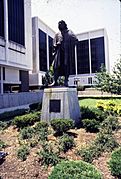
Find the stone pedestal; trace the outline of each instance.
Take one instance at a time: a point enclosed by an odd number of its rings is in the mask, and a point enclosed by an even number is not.
[[[44,89],[44,92],[42,104],[42,110],[41,119],[48,122],[48,124],[51,119],[60,118],[68,119],[70,118],[74,120],[76,124],[77,123],[78,123],[80,119],[79,118],[81,117],[80,113],[80,109],[78,101],[77,93],[76,88],[57,87],[54,88],[50,88]]]

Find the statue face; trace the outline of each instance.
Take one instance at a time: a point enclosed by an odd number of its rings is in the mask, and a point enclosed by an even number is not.
[[[66,29],[66,26],[64,22],[59,22],[58,25],[59,30],[62,31]]]

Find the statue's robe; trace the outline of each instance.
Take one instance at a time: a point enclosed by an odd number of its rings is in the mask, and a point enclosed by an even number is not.
[[[78,41],[75,35],[72,31],[68,29],[61,33],[62,32],[60,32],[56,34],[54,39],[53,42],[54,52],[53,50],[54,66],[54,71],[57,71],[58,69],[58,73],[59,75],[57,76],[67,76],[67,77],[71,74],[73,74],[73,67],[74,69],[73,65],[75,65],[75,45],[77,42]]]

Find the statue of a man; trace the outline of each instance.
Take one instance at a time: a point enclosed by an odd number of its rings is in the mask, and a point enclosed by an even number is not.
[[[68,87],[68,78],[72,71],[72,60],[76,59],[75,58],[75,45],[78,40],[77,39],[74,33],[70,30],[68,30],[67,25],[65,22],[66,21],[61,20],[58,24],[59,31],[55,36],[53,42],[53,54],[54,62],[53,60],[54,78],[54,82],[50,85],[52,86],[56,86],[58,85],[57,81],[59,76],[64,76],[65,78],[64,82],[64,86]]]

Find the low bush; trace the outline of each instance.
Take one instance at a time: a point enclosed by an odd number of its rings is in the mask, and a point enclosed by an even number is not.
[[[121,177],[121,148],[118,148],[118,149],[112,152],[111,158],[108,164],[109,164],[109,168],[111,171],[112,175],[113,175],[119,178],[120,179]]]
[[[42,103],[34,103],[29,105],[30,111],[40,111],[42,107]]]
[[[100,122],[94,119],[83,119],[82,122],[83,126],[86,130],[88,132],[98,132],[99,131],[100,123]]]
[[[105,119],[102,123],[100,127],[101,127],[101,130],[105,130],[106,129],[108,133],[112,132],[113,130],[117,130],[118,129],[120,124],[119,123],[118,118],[117,118],[113,116],[109,116],[109,117]]]
[[[48,178],[49,179],[59,179],[61,176],[61,179],[88,179],[86,178],[91,179],[102,179],[102,175],[101,174],[94,166],[83,161],[64,161],[60,163],[55,166],[50,175]]]
[[[0,114],[0,120],[5,120],[19,115],[23,115],[23,114],[27,113],[27,109],[17,109],[17,110],[6,112]]]
[[[0,150],[3,150],[1,149],[6,147],[6,146],[5,142],[0,139]]]
[[[21,139],[27,139],[32,138],[34,131],[34,129],[30,127],[26,127],[24,128],[20,131],[20,135],[19,133]]]
[[[66,152],[70,149],[75,146],[74,139],[74,137],[67,135],[69,134],[65,134],[59,138],[59,142],[60,150],[64,152]]]
[[[100,122],[102,122],[107,116],[107,114],[99,109],[95,108],[83,107],[81,107],[81,119],[95,119]]]
[[[103,128],[101,128],[99,133],[98,133],[97,137],[89,147],[82,148],[82,149],[77,152],[80,156],[81,155],[84,161],[92,163],[93,159],[98,158],[101,154],[102,152],[107,151],[108,151],[108,152],[113,150],[117,147],[119,146],[114,137],[113,138],[112,127],[111,130],[108,126],[108,123],[106,122],[104,126],[103,124]]]
[[[50,122],[53,129],[58,135],[62,135],[62,134],[70,129],[72,129],[74,126],[74,121],[71,119],[52,119]]]
[[[9,125],[11,123],[4,121],[0,121],[0,130],[2,130],[6,129]]]
[[[44,121],[41,121],[37,123],[34,128],[35,130],[36,135],[37,134],[39,142],[40,141],[47,140],[48,132],[48,123]]]
[[[25,161],[27,159],[27,155],[29,155],[29,150],[28,146],[24,145],[20,147],[17,152],[17,157],[23,161]]]
[[[54,151],[52,146],[50,145],[52,144],[49,144],[45,142],[45,143],[42,144],[42,148],[44,148],[42,150],[38,152],[38,154],[40,158],[41,164],[43,165],[45,165],[50,166],[48,165],[54,166],[55,165],[59,162],[60,162],[59,152],[56,152]]]
[[[26,127],[30,125],[33,125],[35,122],[40,121],[40,112],[34,112],[36,113],[25,114],[27,115],[18,116],[13,119],[12,124],[17,126],[18,128],[22,128]]]

